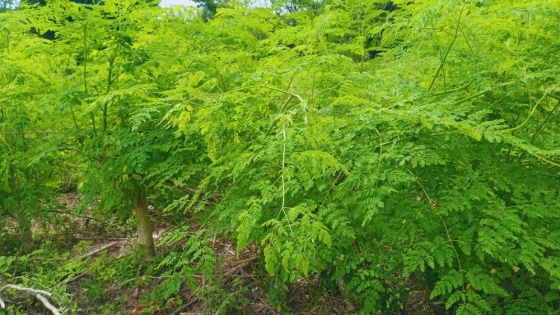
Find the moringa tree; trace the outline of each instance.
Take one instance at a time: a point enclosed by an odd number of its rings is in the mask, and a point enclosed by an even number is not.
[[[560,256],[558,195],[557,104],[558,98],[555,53],[559,37],[553,36],[560,7],[552,2],[521,1],[516,3],[425,0],[420,2],[394,1],[397,10],[362,1],[332,2],[318,12],[301,10],[279,16],[263,9],[232,9],[218,13],[201,34],[213,41],[201,51],[197,62],[207,64],[192,76],[191,95],[171,118],[180,129],[198,127],[205,138],[212,163],[202,187],[223,196],[208,216],[225,231],[234,230],[240,251],[252,242],[261,248],[267,270],[272,277],[270,293],[283,295],[282,285],[315,274],[324,275],[330,286],[339,288],[366,313],[399,306],[391,301],[408,293],[407,283],[419,278],[433,299],[444,299],[445,306],[458,314],[489,313],[493,308],[505,312],[520,310],[536,314],[559,309]],[[379,58],[368,58],[370,38],[385,51]],[[530,294],[532,303],[519,302]]]
[[[51,69],[44,52],[46,45],[41,39],[28,34],[29,24],[23,11],[18,10],[0,15],[0,59],[0,141],[0,191],[1,197],[0,212],[14,217],[18,225],[18,231],[23,249],[29,252],[32,248],[32,218],[42,210],[46,210],[47,203],[56,193],[60,180],[59,173],[62,155],[58,152],[49,151],[46,145],[61,132],[61,125],[49,123],[57,117],[55,106],[47,101],[56,84],[56,80],[51,80]]]
[[[184,43],[176,43],[172,37],[175,33],[173,28],[180,18],[147,4],[139,4],[135,1],[109,1],[99,5],[89,6],[68,2],[53,2],[35,10],[33,21],[38,28],[55,30],[56,37],[49,50],[52,57],[58,64],[57,74],[60,79],[51,100],[58,103],[68,124],[55,145],[61,150],[68,149],[80,153],[80,160],[75,162],[85,166],[77,189],[85,195],[77,211],[83,211],[89,203],[96,202],[98,210],[122,219],[135,218],[140,246],[145,250],[147,259],[152,259],[155,254],[153,235],[153,222],[148,207],[148,197],[161,198],[162,191],[170,190],[169,183],[189,183],[190,178],[196,175],[195,167],[201,160],[196,139],[187,138],[184,134],[178,135],[161,122],[162,118],[175,104],[166,94],[166,90],[175,88],[180,73],[189,67],[176,53],[186,47]],[[186,172],[182,164],[191,166]],[[57,21],[45,18],[54,15]]]

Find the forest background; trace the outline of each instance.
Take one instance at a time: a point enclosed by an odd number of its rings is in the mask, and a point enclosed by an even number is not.
[[[560,1],[436,0],[320,0],[274,1],[269,9],[239,2],[199,1],[199,8],[159,7],[157,1],[112,0],[80,3],[61,0],[27,1],[15,9],[1,5],[0,28],[0,314],[177,314],[181,312],[221,314],[552,314],[560,312],[560,148],[560,86]]]

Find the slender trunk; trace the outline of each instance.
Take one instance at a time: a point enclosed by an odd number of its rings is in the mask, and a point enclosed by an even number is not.
[[[87,96],[88,92],[87,70],[88,49],[87,40],[87,22],[84,26],[83,35],[84,52],[83,69],[83,77],[84,91]],[[93,131],[93,135],[97,137],[97,133],[95,121],[95,117],[93,111],[92,112],[91,110],[90,115]]]
[[[31,215],[25,211],[22,207],[21,196],[19,196],[19,188],[20,184],[18,179],[16,177],[16,173],[15,169],[12,165],[9,169],[9,183],[12,193],[15,194],[14,207],[14,216],[18,224],[17,231],[20,238],[21,244],[24,252],[31,252],[33,247],[32,237],[31,220]]]
[[[17,229],[20,239],[23,250],[27,253],[32,251],[33,245],[32,238],[31,219],[31,215],[25,211],[22,207],[21,196],[18,195],[19,186],[19,181],[15,177],[15,171],[13,167],[10,167],[9,180],[12,192],[15,193],[14,209],[14,216],[16,219],[18,225]]]
[[[21,199],[18,197],[15,201],[15,217],[17,221],[18,225],[18,232],[23,250],[27,253],[31,252],[33,249],[32,228],[31,217],[22,207],[21,204]]]
[[[8,55],[10,54],[10,35],[9,31],[6,31],[6,44],[7,42],[6,46]]]
[[[148,206],[148,202],[143,188],[139,188],[135,197],[132,204],[133,210],[135,214],[136,222],[137,226],[138,242],[140,249],[144,251],[146,260],[153,260],[155,253],[155,249],[153,237],[153,225],[150,216]]]

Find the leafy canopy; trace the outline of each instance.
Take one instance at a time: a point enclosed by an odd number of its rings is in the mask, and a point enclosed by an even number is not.
[[[276,1],[274,10],[235,3],[211,7],[216,2],[205,1],[209,15],[183,8],[161,9],[131,1],[110,2],[89,6],[60,1],[48,2],[45,7],[0,15],[5,36],[0,43],[7,61],[2,63],[2,109],[18,119],[2,119],[2,131],[24,134],[30,130],[54,130],[58,137],[26,136],[27,141],[46,144],[50,149],[39,153],[2,133],[4,164],[20,168],[22,174],[55,158],[80,168],[80,188],[85,195],[84,206],[95,199],[102,210],[127,217],[132,194],[141,188],[173,212],[195,209],[205,226],[198,238],[210,229],[237,241],[238,253],[250,245],[260,247],[272,294],[283,295],[282,286],[319,273],[329,288],[339,288],[366,313],[404,308],[414,281],[456,314],[539,314],[559,308],[560,218],[558,179],[558,108],[560,104],[557,57],[560,4],[554,1],[333,1]],[[189,251],[205,257],[202,262],[180,256],[168,258],[162,266],[177,266],[185,259],[210,273],[209,241],[189,242]],[[28,32],[29,28],[56,32],[51,42]],[[177,195],[177,187],[199,187],[196,193]],[[173,278],[166,296],[177,287],[178,279]],[[184,267],[178,269],[193,275],[195,269]],[[16,23],[24,14],[28,24]],[[26,63],[30,57],[40,68]]]

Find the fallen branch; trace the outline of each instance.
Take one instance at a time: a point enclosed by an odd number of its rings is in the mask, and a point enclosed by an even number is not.
[[[238,261],[236,265],[236,267],[237,267],[243,264],[254,261],[255,260],[259,257],[258,256],[254,256],[243,260]]]
[[[85,240],[108,241],[120,241],[122,242],[127,241],[131,241],[134,239],[132,238],[110,238],[92,237],[74,237],[74,239],[79,240]]]
[[[55,213],[67,215],[73,216],[85,219],[95,220],[96,221],[101,221],[98,219],[90,216],[73,213],[60,210],[52,209],[47,211],[50,213]]]
[[[171,314],[172,315],[183,314],[185,314],[181,311],[187,309],[188,307],[199,301],[199,300],[196,296],[192,296],[193,300],[187,303],[181,307]]]
[[[20,287],[22,286],[8,284],[0,288],[0,293],[9,288],[20,291],[24,291],[33,293],[37,294],[35,296],[41,303],[55,315],[61,315],[57,308],[52,305],[43,295],[45,295],[49,297],[53,295],[49,292],[42,290],[32,289],[34,288]],[[0,309],[5,309],[5,303],[0,295]]]
[[[238,269],[243,268],[253,261],[257,259],[258,257],[259,256],[255,256],[241,261],[237,264],[227,272],[223,275],[226,276],[230,276],[234,274]]]
[[[22,287],[21,286],[8,284],[0,288],[0,293],[9,288],[20,291],[24,291],[31,292],[37,294],[42,294],[50,297],[52,294],[46,291],[42,290],[37,290],[32,288]]]
[[[60,313],[57,308],[56,308],[44,297],[40,294],[36,294],[36,298],[43,303],[44,306],[48,309],[55,315],[60,315]]]
[[[79,256],[73,259],[78,260],[82,260],[86,258],[94,255],[102,251],[110,248],[122,243],[123,242],[117,241],[114,242],[110,243],[103,246],[90,252],[80,256]]]

